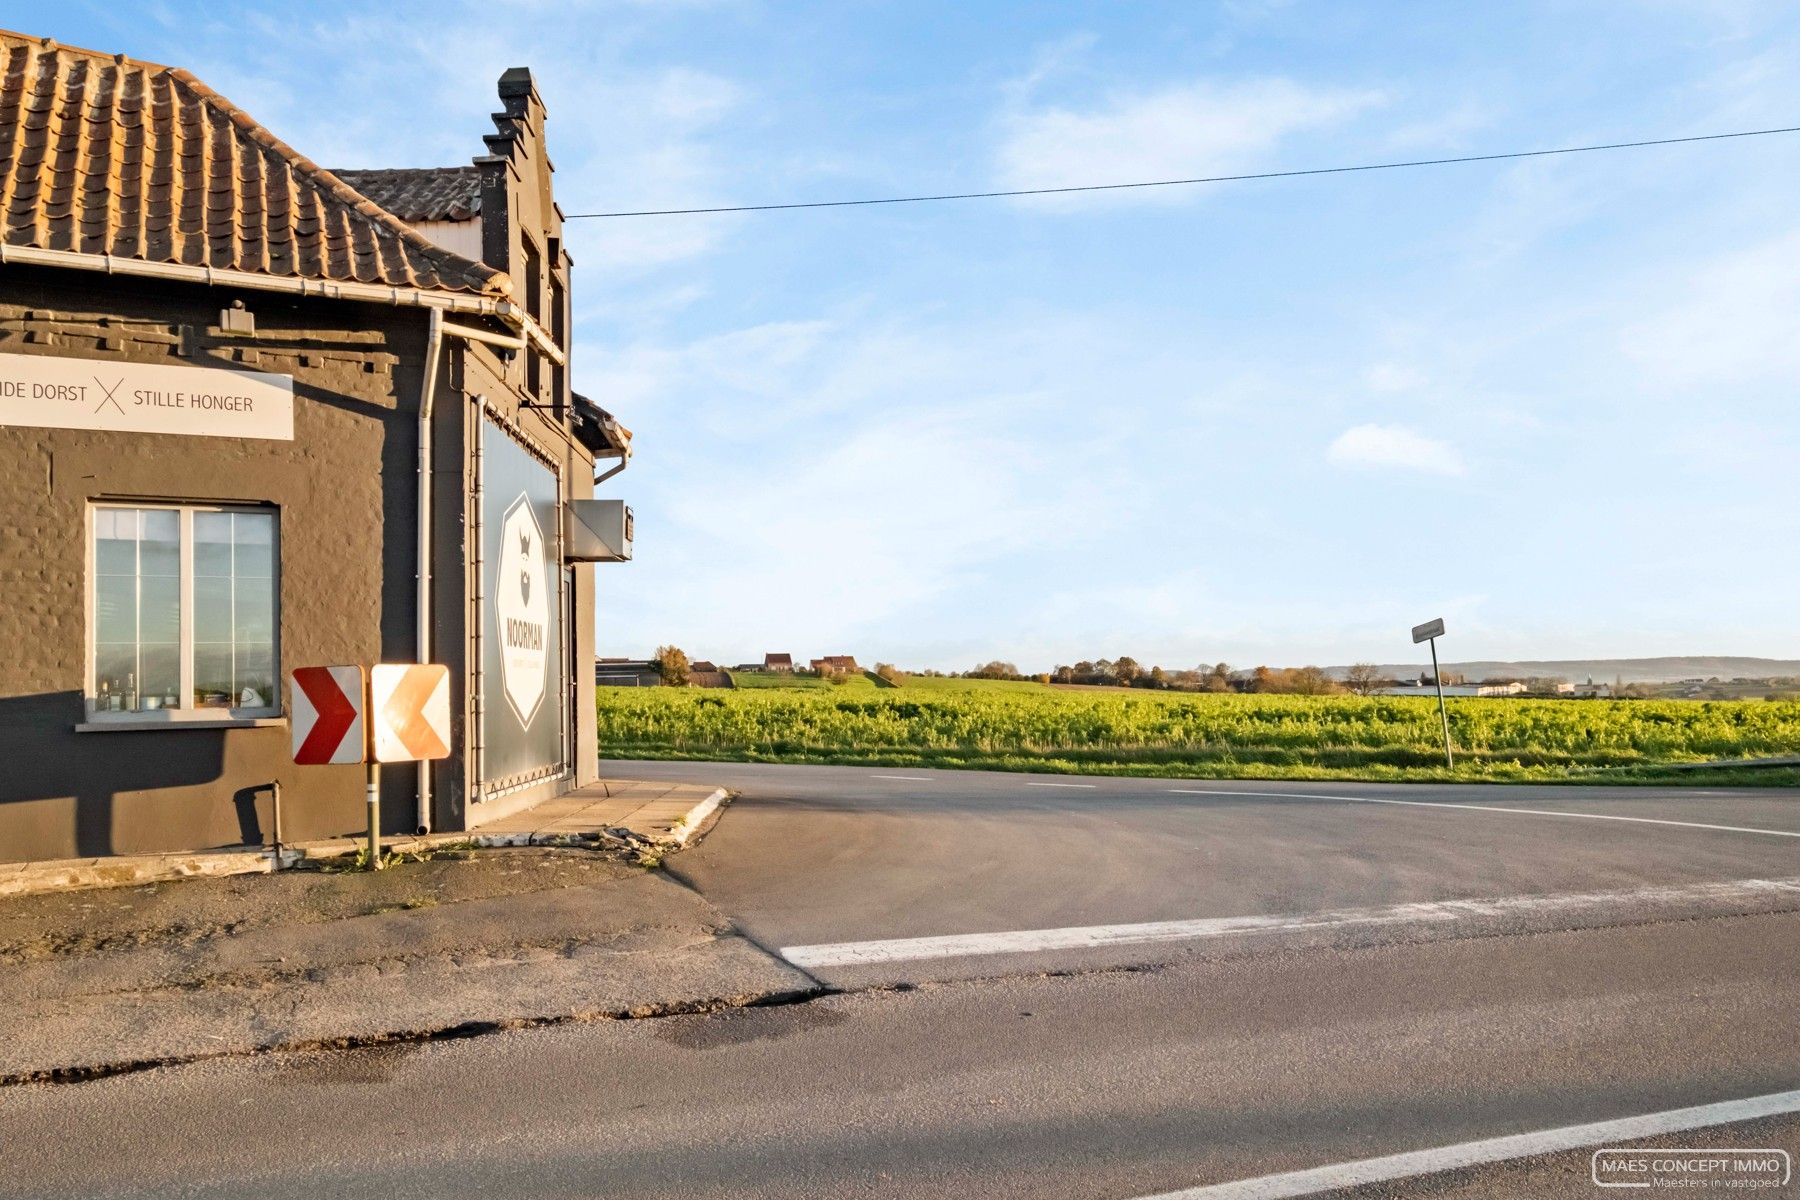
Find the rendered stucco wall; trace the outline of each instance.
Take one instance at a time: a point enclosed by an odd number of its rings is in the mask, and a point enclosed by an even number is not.
[[[271,503],[281,510],[281,673],[296,665],[411,660],[414,635],[414,503],[416,412],[425,318],[415,310],[346,305],[9,267],[0,278],[0,351],[119,361],[253,367],[295,377],[295,440],[288,442],[0,427],[0,811],[0,861],[192,848],[260,840],[268,832],[269,808],[251,789],[279,778],[284,786],[284,833],[293,840],[353,832],[361,825],[361,767],[293,767],[286,727],[81,733],[87,643],[85,530],[89,503],[96,498]],[[389,829],[413,827],[413,769],[388,768],[383,780]],[[254,337],[222,334],[217,314],[235,298],[242,298],[258,322]]]

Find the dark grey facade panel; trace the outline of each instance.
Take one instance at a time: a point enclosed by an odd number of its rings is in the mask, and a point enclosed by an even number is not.
[[[479,787],[484,795],[547,777],[569,775],[566,650],[561,612],[566,602],[561,552],[561,488],[558,474],[543,457],[490,417],[482,419],[481,488],[480,628],[483,697]]]

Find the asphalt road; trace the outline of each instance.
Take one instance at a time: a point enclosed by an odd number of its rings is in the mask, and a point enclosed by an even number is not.
[[[607,766],[618,775],[721,783],[743,794],[715,835],[672,863],[676,871],[766,945],[780,947],[849,941],[1329,910],[1475,898],[1563,895],[1800,876],[1800,794],[1756,791],[1683,793],[1642,789],[1245,783],[738,764],[634,763]],[[1701,824],[1770,832],[1731,832]],[[934,970],[919,964],[914,982]]]
[[[841,993],[791,1007],[516,1032],[382,1051],[218,1061],[83,1084],[0,1090],[1,1195],[518,1196],[894,1196],[1143,1197],[1263,1176],[1523,1136],[1533,1148],[1448,1173],[1402,1173],[1355,1195],[1603,1196],[1587,1179],[1591,1141],[1555,1150],[1553,1134],[1572,1126],[1710,1105],[1707,1128],[1675,1127],[1648,1145],[1800,1148],[1799,1097],[1751,1119],[1734,1103],[1800,1088],[1800,798],[1792,793],[1237,784],[688,764],[628,764],[614,774],[725,783],[743,792],[701,844],[669,864],[764,946],[792,957]],[[1412,1165],[1454,1165],[1454,1151]]]

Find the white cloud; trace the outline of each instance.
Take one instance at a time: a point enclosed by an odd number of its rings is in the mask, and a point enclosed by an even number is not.
[[[1082,314],[949,325],[910,322],[864,328],[855,305],[825,317],[766,323],[674,344],[649,341],[589,360],[585,378],[635,431],[641,452],[626,480],[639,513],[640,549],[632,571],[618,579],[602,640],[610,653],[632,652],[670,638],[704,655],[741,656],[780,642],[797,649],[889,655],[897,643],[966,636],[970,617],[935,622],[933,606],[957,597],[979,606],[975,624],[994,619],[991,575],[1006,561],[1025,571],[1046,557],[1074,556],[1137,511],[1147,480],[1131,447],[1143,437],[1134,412],[1118,409],[1097,429],[1093,398],[1111,385],[1147,395],[1156,385],[1132,373],[1144,357],[1101,320]],[[693,580],[730,578],[730,598]],[[1166,386],[1189,387],[1186,373]]]
[[[496,80],[506,68],[529,64],[544,98],[559,201],[567,212],[691,207],[725,202],[727,169],[717,132],[746,111],[748,92],[736,81],[680,62],[649,65],[639,43],[645,32],[634,22],[594,21],[597,31],[571,37],[564,21],[496,21],[486,7],[467,2],[443,4],[426,24],[377,7],[350,19],[276,17],[252,12],[183,28],[192,43],[183,61],[308,157],[331,167],[403,167],[462,163],[486,151],[481,139],[492,130]],[[739,221],[729,215],[686,218],[576,221],[566,234],[583,277],[638,278],[662,266],[687,263],[713,252]],[[244,50],[244,26],[260,36],[255,49]]]
[[[1452,107],[1438,109],[1430,115],[1403,125],[1391,131],[1386,138],[1387,145],[1401,151],[1459,149],[1469,147],[1473,134],[1491,129],[1496,122],[1493,112],[1484,104],[1465,101]]]
[[[1371,392],[1392,393],[1418,390],[1428,384],[1428,378],[1422,369],[1413,364],[1389,361],[1374,364],[1365,372],[1365,381]]]
[[[1333,441],[1327,451],[1327,460],[1337,466],[1378,469],[1398,469],[1453,476],[1466,474],[1466,466],[1457,450],[1446,442],[1424,436],[1404,427],[1364,424],[1347,429]]]
[[[1338,123],[1381,102],[1375,92],[1307,87],[1286,79],[1275,78],[1236,83],[1199,82],[1146,93],[1116,95],[1087,110],[1057,107],[1015,112],[1003,119],[1004,140],[998,151],[998,184],[1007,189],[1050,188],[1188,177],[1245,171],[1261,164],[1281,139],[1295,132]],[[1192,199],[1193,191],[1148,189],[1099,196],[1142,201]]]
[[[663,519],[698,558],[679,566],[672,581],[696,578],[713,564],[740,602],[721,604],[719,594],[708,591],[661,591],[653,600],[655,623],[698,637],[711,652],[741,653],[768,638],[809,645],[840,644],[939,595],[962,574],[1009,548],[1029,544],[1053,517],[1033,495],[1029,480],[1046,465],[1012,423],[948,410],[874,420],[834,438],[816,439],[796,453],[773,456],[757,472],[720,471],[693,480],[662,509]],[[928,469],[932,486],[895,488],[906,474]],[[646,536],[658,538],[660,522],[645,522]]]
[[[1792,334],[1800,315],[1800,230],[1793,230],[1754,246],[1728,253],[1686,269],[1668,272],[1656,288],[1657,294],[1673,296],[1672,302],[1648,318],[1627,326],[1621,336],[1621,348],[1659,383],[1682,388],[1792,379],[1800,367],[1800,345]]]

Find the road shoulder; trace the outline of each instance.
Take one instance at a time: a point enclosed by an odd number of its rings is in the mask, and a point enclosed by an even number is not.
[[[742,937],[723,914],[693,891],[629,858],[582,849],[532,848],[485,851],[401,864],[377,873],[295,872],[15,899],[0,911],[0,1083],[91,1078],[161,1064],[268,1051],[430,1039],[560,1022],[628,1018],[782,1002],[815,994],[815,981]]]

